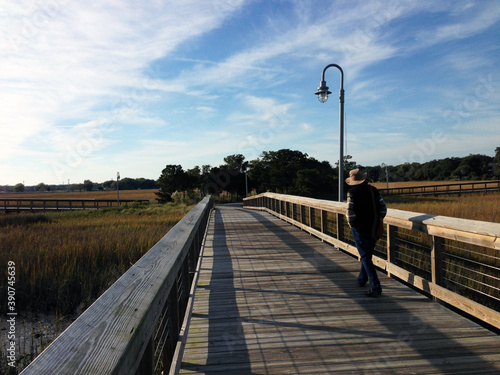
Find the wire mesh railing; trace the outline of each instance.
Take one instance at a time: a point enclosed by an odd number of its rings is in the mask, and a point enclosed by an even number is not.
[[[439,216],[389,209],[384,221],[386,228],[384,235],[377,243],[374,253],[374,263],[389,274],[406,282],[439,300],[447,303],[499,329],[500,326],[500,224]],[[267,211],[359,258],[347,220],[344,219],[347,207],[346,203],[337,202],[272,193],[265,193],[244,199],[244,207]]]

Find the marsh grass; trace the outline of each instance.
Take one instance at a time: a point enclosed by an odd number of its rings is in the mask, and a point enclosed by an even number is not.
[[[0,374],[20,371],[26,366],[46,347],[86,308],[176,224],[194,206],[182,204],[157,205],[153,203],[149,205],[132,204],[125,206],[95,210],[37,214],[0,214],[0,267],[2,276],[0,280],[0,307],[2,314],[0,318]],[[6,273],[8,260],[16,263],[16,309],[19,314],[16,320],[16,369],[7,366],[7,324],[3,314],[6,308],[7,280]]]
[[[419,212],[432,215],[438,215],[466,219],[500,223],[500,193],[475,193],[470,194],[439,196],[383,196],[386,202],[388,207],[396,209],[414,212]]]
[[[0,218],[0,267],[5,270],[8,261],[14,261],[16,266],[16,306],[19,311],[42,313],[58,312],[63,315],[72,314],[85,308],[94,300],[173,227],[189,210],[192,206],[180,205],[131,205],[93,211],[76,211],[64,213],[49,213],[42,215],[5,215]],[[5,305],[5,290],[7,278],[3,276],[0,280],[2,291],[0,296],[2,309]]]

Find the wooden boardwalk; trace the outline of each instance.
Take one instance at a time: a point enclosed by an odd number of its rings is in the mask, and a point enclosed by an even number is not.
[[[478,325],[380,273],[384,294],[377,299],[364,296],[369,287],[359,288],[355,278],[360,266],[357,260],[267,213],[246,210],[234,205],[218,206],[212,215],[194,300],[194,306],[181,366],[180,374],[310,374],[314,373],[371,374],[490,374],[500,374],[500,336]]]

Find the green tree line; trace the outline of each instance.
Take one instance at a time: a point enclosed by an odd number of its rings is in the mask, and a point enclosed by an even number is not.
[[[159,188],[158,199],[161,203],[173,200],[172,196],[176,191],[183,197],[208,194],[217,195],[224,191],[237,199],[246,196],[246,190],[260,193],[265,191],[327,199],[335,199],[338,195],[338,162],[334,167],[328,161],[319,161],[298,150],[282,149],[277,151],[263,151],[259,158],[249,161],[241,154],[230,155],[224,158],[224,164],[216,167],[204,165],[185,170],[181,165],[170,164],[165,167],[157,180],[141,178],[123,178],[119,183],[119,190],[152,189]],[[500,147],[496,147],[494,157],[477,154],[472,154],[462,158],[452,157],[421,163],[408,163],[384,166],[365,166],[357,164],[348,154],[344,159],[344,179],[347,178],[349,170],[362,167],[368,174],[369,180],[373,182],[384,181],[422,181],[500,179]],[[15,185],[13,190],[18,192],[27,191],[74,190],[84,191],[97,190],[116,190],[116,180],[109,180],[99,184],[86,179],[83,184],[59,185],[48,185],[41,183],[33,187],[26,187],[22,184]],[[0,186],[0,190],[12,191],[12,187]]]
[[[19,183],[13,186],[0,186],[0,191],[13,192],[38,192],[61,191],[84,191],[107,190],[116,190],[117,180],[109,180],[102,183],[93,182],[85,179],[83,183],[79,183],[55,185],[48,185],[42,182],[34,186],[26,186],[21,183]],[[152,179],[138,178],[130,178],[126,177],[119,181],[119,190],[126,190],[149,189],[157,189],[158,185],[157,181]]]
[[[259,193],[267,191],[286,194],[326,199],[335,199],[338,195],[338,162],[334,167],[328,161],[319,161],[298,150],[282,149],[277,151],[265,151],[255,160],[247,161],[243,155],[239,154],[230,155],[224,158],[224,164],[217,167],[206,165],[186,170],[180,165],[167,165],[163,170],[157,182],[160,190],[157,194],[160,202],[172,201],[174,192],[182,192],[183,197],[192,196],[196,190],[200,196],[207,194],[217,195],[223,191],[238,199],[246,195],[246,191]],[[496,147],[494,158],[486,155],[472,154],[463,158],[453,157],[422,163],[408,163],[392,166],[365,166],[357,164],[350,155],[344,157],[344,179],[348,177],[349,170],[356,168],[364,169],[368,174],[368,179],[373,182],[384,181],[418,181],[499,179],[500,175],[500,147]]]

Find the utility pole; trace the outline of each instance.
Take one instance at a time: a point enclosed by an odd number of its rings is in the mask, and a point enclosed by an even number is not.
[[[117,202],[118,206],[120,206],[119,193],[119,186],[120,174],[121,173],[117,172]]]

